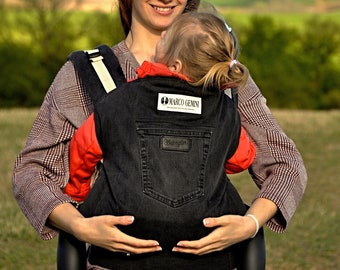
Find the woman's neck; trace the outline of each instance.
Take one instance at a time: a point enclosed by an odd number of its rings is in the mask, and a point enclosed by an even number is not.
[[[140,65],[144,61],[153,61],[156,45],[158,41],[160,38],[160,33],[154,34],[142,32],[130,31],[125,40],[126,45],[130,51],[134,56]]]

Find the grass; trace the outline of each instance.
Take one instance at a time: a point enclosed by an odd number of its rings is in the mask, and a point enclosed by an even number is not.
[[[338,206],[340,202],[338,195],[340,189],[338,185],[339,178],[338,163],[340,156],[340,128],[338,124],[340,120],[340,111],[297,111],[273,110],[274,114],[288,135],[294,140],[303,156],[309,177],[307,189],[302,201],[285,234],[276,234],[266,229],[267,269],[295,269],[314,269],[337,269],[340,262],[338,254],[340,239],[339,235],[340,221],[338,214]],[[237,176],[233,181],[242,195],[245,201],[250,202],[256,191],[254,185],[249,184],[249,176],[244,173]]]
[[[4,270],[21,269],[37,269],[42,270],[55,269],[56,239],[48,242],[40,240],[39,236],[35,232],[19,209],[12,195],[11,186],[11,180],[14,161],[16,156],[23,146],[36,114],[38,110],[26,109],[16,109],[14,110],[0,110],[0,158],[1,162],[0,171],[0,244],[0,269]]]
[[[340,245],[340,220],[338,214],[339,196],[339,183],[338,161],[340,157],[340,111],[303,111],[273,110],[274,114],[286,132],[295,142],[303,155],[309,176],[309,183],[304,197],[286,233],[282,234],[276,234],[266,229],[267,264],[267,270],[310,269],[316,270],[331,269],[337,269],[340,263],[338,252]],[[0,110],[0,157],[1,163],[0,176],[0,269],[56,269],[55,259],[57,243],[56,239],[47,242],[40,240],[21,212],[12,196],[11,187],[11,176],[15,157],[23,146],[28,133],[37,112],[37,109],[14,109],[12,110]],[[256,192],[255,185],[251,182],[246,172],[232,178],[245,201],[249,203]]]

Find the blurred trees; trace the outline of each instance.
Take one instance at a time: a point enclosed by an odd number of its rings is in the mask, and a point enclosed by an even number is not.
[[[0,107],[29,106],[39,106],[47,90],[58,70],[66,60],[69,53],[74,50],[89,49],[104,43],[112,46],[124,38],[117,12],[107,13],[96,11],[86,13],[67,8],[68,0],[23,0],[21,7],[14,10],[4,6],[0,0],[0,75]],[[240,59],[249,69],[253,78],[267,99],[270,107],[283,108],[320,109],[340,108],[340,26],[337,22],[321,20],[317,17],[305,22],[305,26],[301,29],[276,25],[270,17],[260,16],[253,16],[250,23],[246,25],[233,25],[242,45]]]
[[[340,108],[340,25],[339,25],[332,21],[323,21],[314,17],[306,22],[306,31],[303,32],[301,36],[301,44],[296,54],[301,57],[298,58],[301,68],[306,67],[305,72],[305,76],[310,82],[310,87],[315,94],[315,98],[320,99],[319,108]],[[310,57],[302,57],[306,55]]]
[[[66,55],[73,47],[73,43],[79,34],[79,30],[75,28],[72,22],[72,12],[66,9],[67,0],[29,0],[31,1],[21,0],[23,8],[21,15],[16,22],[22,34],[28,33],[28,43],[34,52],[35,51],[40,57],[40,62],[49,72],[55,72],[56,70],[54,62],[61,63],[64,59],[63,54]],[[52,58],[55,61],[51,61]]]
[[[302,30],[275,25],[272,19],[268,17],[258,16],[253,16],[248,27],[241,28],[239,37],[242,48],[240,60],[248,66],[252,76],[267,99],[270,107],[287,108],[322,109],[340,108],[340,25],[332,21],[324,21],[316,17],[306,21]]]
[[[22,0],[20,6],[14,10],[2,5],[0,12],[0,16],[4,26],[0,29],[0,52],[1,56],[0,61],[1,70],[0,89],[0,106],[33,106],[40,103],[48,85],[60,66],[65,61],[65,57],[72,49],[78,33],[71,24],[72,13],[65,10],[66,0],[51,0],[47,1],[41,0]]]
[[[77,6],[83,0],[77,0],[75,7],[69,7],[69,0],[21,0],[21,5],[14,9],[5,5],[0,1],[0,85],[0,107],[27,106],[39,106],[48,88],[59,69],[63,65],[71,51],[81,49],[90,49],[101,43],[113,44],[123,38],[121,30],[115,25],[120,25],[118,14],[96,13],[88,13],[77,11]]]

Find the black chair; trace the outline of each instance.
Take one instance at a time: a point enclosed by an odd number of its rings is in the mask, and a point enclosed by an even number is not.
[[[252,239],[247,240],[240,244],[240,251],[238,252],[237,263],[238,264],[237,269],[240,270],[265,270],[266,260],[265,240],[264,235],[264,231],[261,227],[256,236]]]
[[[58,241],[57,256],[57,270],[82,270],[86,269],[87,259],[86,244],[78,240],[73,236],[64,232],[60,232]],[[238,266],[237,267],[238,270],[264,270],[265,268],[266,261],[265,242],[263,228],[261,228],[256,236],[252,239],[247,240],[240,244],[240,252],[238,252],[239,255],[237,259]]]
[[[73,236],[65,232],[61,231],[59,234],[58,244],[57,251],[57,270],[83,270],[87,268],[87,259],[86,244],[80,241]]]

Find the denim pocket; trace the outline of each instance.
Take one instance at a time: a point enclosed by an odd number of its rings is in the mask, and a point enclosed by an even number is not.
[[[211,130],[178,129],[162,128],[138,127],[137,132],[139,137],[140,145],[142,185],[144,194],[153,198],[173,208],[179,207],[204,195],[204,182],[207,159],[209,154],[210,143],[212,134]]]

